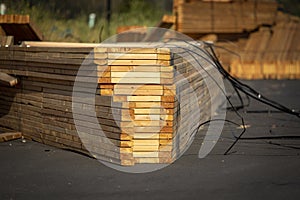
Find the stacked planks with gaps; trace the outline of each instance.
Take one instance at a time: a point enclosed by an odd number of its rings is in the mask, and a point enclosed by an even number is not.
[[[0,113],[0,130],[4,132],[19,131],[27,138],[47,144],[79,151],[108,162],[123,165],[132,165],[140,163],[171,163],[185,151],[187,146],[191,143],[200,123],[208,120],[211,112],[211,99],[216,97],[210,95],[204,79],[205,73],[201,74],[193,67],[189,61],[172,52],[171,48],[160,48],[154,45],[140,43],[130,44],[109,44],[96,47],[90,45],[78,47],[71,44],[66,47],[52,47],[60,44],[42,43],[31,43],[31,47],[18,47],[0,48],[0,72],[19,76],[20,84],[15,87],[0,86],[0,98],[1,104]],[[74,101],[73,85],[78,72],[84,65],[82,78],[83,81],[77,89],[79,96]],[[202,66],[209,73],[214,67],[207,63]],[[93,94],[94,104],[84,95],[88,95]],[[103,134],[99,130],[96,124],[100,125]],[[96,112],[96,123],[92,118]],[[191,98],[194,93],[197,98]]]

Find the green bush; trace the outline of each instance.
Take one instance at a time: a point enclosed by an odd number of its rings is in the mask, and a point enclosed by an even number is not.
[[[25,0],[19,0],[18,3],[12,3],[17,0],[7,1],[8,8],[7,13],[10,14],[29,14],[33,23],[43,33],[45,40],[50,41],[87,42],[98,42],[105,39],[110,36],[114,35],[118,26],[130,25],[151,26],[155,26],[160,20],[164,12],[159,6],[151,1],[137,0],[124,1],[123,5],[121,5],[118,11],[113,11],[111,17],[110,23],[108,24],[105,18],[105,13],[98,12],[97,15],[95,27],[91,30],[88,26],[88,12],[84,13],[82,12],[73,17],[68,18],[63,15],[59,15],[61,11],[55,11],[52,9],[47,9],[47,6],[41,3],[30,3]]]

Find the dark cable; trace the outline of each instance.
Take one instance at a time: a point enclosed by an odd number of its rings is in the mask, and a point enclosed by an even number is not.
[[[300,113],[290,109],[285,106],[274,101],[265,97],[255,90],[249,86],[240,82],[240,81],[233,77],[225,70],[224,69],[217,58],[212,46],[214,45],[207,43],[206,43],[212,53],[212,57],[211,57],[220,70],[221,74],[224,74],[224,77],[228,79],[232,84],[233,82],[234,87],[238,89],[242,92],[251,97],[259,101],[272,107],[282,111],[286,113],[294,115],[298,117],[300,117]]]
[[[228,153],[238,141],[239,139],[246,131],[245,125],[243,117],[239,114],[238,110],[233,105],[228,97],[225,92],[210,73],[205,69],[195,57],[194,55],[190,53],[189,49],[176,45],[173,45],[176,47],[185,50],[185,51],[188,50],[188,52],[198,64],[206,73],[215,83],[219,88],[229,103],[232,109],[241,120],[243,129],[239,136],[228,149],[224,154],[225,155],[229,154]],[[194,53],[198,56],[199,56],[207,62],[218,69],[218,71],[222,71],[221,70],[225,71],[221,64],[219,63],[218,62],[217,58],[215,57],[206,50],[206,51],[193,44],[190,43],[184,40],[181,40],[177,38],[173,39],[174,40],[179,40],[184,42],[187,44],[191,45],[197,49],[199,50],[213,60],[210,60],[199,54],[195,52],[192,53]],[[212,122],[212,120],[209,120],[203,123],[198,126],[197,130],[204,124]],[[172,38],[171,38],[168,40],[172,40]]]
[[[244,84],[237,79],[233,77],[224,69],[222,65],[219,61],[213,49],[214,45],[209,43],[203,43],[209,48],[210,52],[208,50],[204,51],[204,50],[195,45],[190,43],[189,44],[195,47],[199,50],[204,53],[211,58],[213,62],[213,66],[217,67],[218,71],[223,75],[223,77],[229,81],[237,93],[238,96],[241,102],[241,106],[245,106],[240,95],[238,91],[239,91],[243,92],[246,96],[247,98],[251,97],[256,100],[272,107],[283,112],[299,117],[300,117],[300,113],[290,109],[285,106],[265,97],[255,90],[249,86],[245,84]],[[246,130],[243,119],[237,111],[238,107],[234,107],[224,92],[225,91],[222,91],[224,95],[225,95],[228,102],[230,103],[231,107],[241,119],[242,121],[243,130],[233,143],[227,150],[224,154],[226,155],[242,137]],[[214,80],[216,84],[218,84],[208,72],[201,66],[199,62],[197,62],[210,77]],[[199,125],[199,127],[207,123],[213,122],[209,120]],[[200,55],[195,52],[194,53],[199,56],[200,56],[210,63],[207,59]],[[267,138],[266,137],[259,137],[259,139]],[[247,138],[250,139],[255,139],[254,137],[252,138]],[[183,41],[187,43],[186,41],[182,40]],[[269,137],[268,137],[269,140],[271,138]],[[180,40],[178,39],[176,38],[176,40]],[[195,59],[193,55],[192,55],[194,59]]]

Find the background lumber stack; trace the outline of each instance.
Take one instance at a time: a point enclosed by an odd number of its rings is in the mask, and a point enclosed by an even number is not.
[[[121,26],[117,28],[117,36],[116,41],[119,42],[127,42],[129,41],[134,42],[138,42],[143,40],[143,39],[146,35],[147,31],[147,27],[143,26]]]
[[[299,19],[289,19],[283,22],[279,22],[273,27],[263,27],[259,29],[259,31],[251,34],[245,46],[240,52],[241,57],[239,58],[232,59],[231,68],[231,73],[235,76],[246,79],[259,79],[263,78],[268,79],[291,79],[300,78],[300,51],[299,47],[300,43],[298,36],[300,33],[300,26]]]
[[[23,41],[41,41],[43,38],[42,34],[37,30],[31,20],[29,15],[0,15],[0,24],[3,35],[9,36],[13,36],[15,44],[17,44]]]
[[[177,15],[177,31],[190,35],[212,33],[241,33],[245,31],[250,31],[264,24],[273,24],[277,11],[277,2],[261,2],[257,3],[256,1],[234,1],[230,2],[210,1],[199,1],[175,1],[174,13]]]
[[[4,132],[21,131],[25,137],[47,144],[83,152],[106,161],[122,165],[133,165],[137,163],[170,163],[181,154],[192,140],[200,122],[209,119],[211,97],[209,93],[203,76],[191,66],[190,62],[171,52],[171,48],[144,47],[144,44],[118,44],[95,47],[91,45],[77,47],[71,44],[66,47],[50,47],[56,45],[49,43],[31,43],[31,47],[16,47],[0,48],[0,72],[18,76],[20,84],[15,87],[8,87],[0,85],[0,98],[1,104],[0,113],[0,130]],[[80,95],[73,104],[77,109],[72,108],[72,94],[75,77],[81,65],[84,65],[83,77],[85,81],[79,87]],[[84,96],[93,90],[95,104],[90,103]],[[206,63],[203,67],[208,71],[214,67]],[[105,135],[99,133],[96,124],[99,124]],[[97,122],[93,122],[93,110],[96,114]],[[199,112],[195,107],[200,107],[201,113],[201,119]],[[196,99],[191,98],[192,94],[197,95]],[[74,116],[77,120],[75,127]]]
[[[283,13],[279,11],[280,5],[276,1],[236,0],[174,0],[173,14],[177,16],[176,29],[178,31],[184,33],[197,40],[209,40],[215,43],[215,45],[222,48],[216,48],[216,51],[225,69],[235,76],[244,79],[295,79],[300,78],[299,61],[300,61],[299,52],[300,41],[297,36],[299,34],[300,22],[299,18]]]

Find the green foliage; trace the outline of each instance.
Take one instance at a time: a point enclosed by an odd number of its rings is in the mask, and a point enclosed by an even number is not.
[[[44,34],[46,40],[51,41],[89,42],[97,42],[115,34],[118,26],[155,26],[160,20],[164,13],[169,13],[163,8],[167,3],[169,6],[172,0],[111,0],[112,4],[112,11],[111,20],[109,24],[106,21],[105,0],[100,1],[98,0],[53,0],[49,1],[35,0],[0,0],[0,3],[4,2],[7,6],[7,14],[29,14],[36,27]],[[299,0],[278,0],[278,2],[282,4],[285,11],[295,15],[300,16],[300,5]],[[91,30],[88,26],[88,15],[92,12],[96,13],[97,15],[95,27]]]
[[[114,15],[114,21],[121,25],[136,25],[149,26],[153,26],[160,20],[163,15],[163,11],[158,7],[161,7],[156,4],[152,4],[154,3],[149,1],[135,0],[131,0],[126,3],[124,7],[121,8],[121,12],[118,13]]]
[[[61,15],[62,10],[52,10],[57,5],[51,5],[47,8],[44,3],[36,3],[32,0],[18,0],[18,3],[12,3],[17,0],[12,0],[7,2],[7,14],[29,14],[36,27],[44,34],[45,40],[50,41],[88,42],[100,42],[100,37],[102,41],[106,38],[115,34],[118,26],[130,25],[151,26],[155,26],[160,20],[164,12],[162,8],[159,8],[159,4],[155,4],[151,1],[138,0],[122,1],[127,3],[121,5],[119,11],[113,11],[110,23],[108,24],[105,18],[105,12],[95,12],[97,15],[95,27],[91,30],[88,26],[88,16],[91,12],[79,12],[75,15],[73,12],[68,14],[65,13]],[[80,4],[76,6],[80,8]]]
[[[300,17],[300,4],[299,0],[277,0],[278,2],[278,3],[282,4],[283,7],[285,12],[287,12]]]

